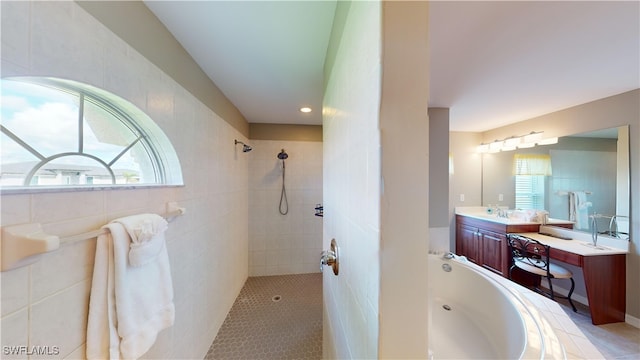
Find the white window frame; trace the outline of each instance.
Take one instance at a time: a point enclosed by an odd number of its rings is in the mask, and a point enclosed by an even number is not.
[[[514,175],[515,189],[515,208],[524,210],[531,209],[545,209],[545,176],[541,175]]]
[[[551,160],[549,155],[545,154],[514,154],[513,167],[515,203],[515,209],[545,209],[546,197],[545,193],[546,177],[551,175]]]
[[[181,168],[177,155],[166,134],[141,110],[129,102],[109,92],[84,84],[72,81],[52,78],[10,78],[6,80],[26,82],[55,89],[64,92],[71,93],[79,97],[78,124],[79,129],[77,150],[45,156],[41,154],[33,147],[0,123],[1,132],[33,155],[40,161],[27,173],[21,186],[11,186],[3,185],[1,189],[2,193],[28,192],[35,189],[63,190],[71,188],[107,188],[165,186],[183,186]],[[111,115],[113,121],[120,121],[134,136],[135,140],[129,144],[114,158],[107,162],[92,154],[84,149],[83,128],[84,102],[90,102]],[[32,179],[37,178],[39,169],[54,160],[68,156],[78,156],[91,159],[100,164],[109,172],[111,179],[111,184],[79,184],[45,186],[32,184]],[[116,179],[112,166],[118,159],[136,144],[141,144],[149,158],[148,166],[152,168],[147,175],[154,178],[142,184],[116,184]]]

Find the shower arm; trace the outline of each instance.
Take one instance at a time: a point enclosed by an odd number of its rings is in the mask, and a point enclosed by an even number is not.
[[[252,147],[250,145],[246,144],[243,142],[236,139],[234,139],[234,143],[235,145],[240,144],[244,145],[242,151],[246,153],[252,150]]]

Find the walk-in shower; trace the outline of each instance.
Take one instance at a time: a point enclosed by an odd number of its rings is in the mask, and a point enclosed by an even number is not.
[[[282,184],[280,201],[279,206],[279,210],[280,214],[285,215],[287,214],[289,209],[288,206],[288,201],[286,193],[285,182],[285,161],[288,157],[288,155],[283,148],[281,152],[277,154],[277,158],[282,161]]]
[[[240,144],[244,145],[242,151],[246,153],[252,150],[252,147],[236,139],[234,143],[235,145]]]

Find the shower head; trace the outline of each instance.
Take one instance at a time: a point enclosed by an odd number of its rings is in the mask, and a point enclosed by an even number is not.
[[[252,147],[240,141],[236,140],[235,139],[235,144],[242,144],[243,146],[243,147],[242,151],[246,153],[252,150]]]
[[[281,160],[284,160],[288,158],[288,154],[286,153],[284,149],[281,149],[281,152],[277,154],[277,158]]]

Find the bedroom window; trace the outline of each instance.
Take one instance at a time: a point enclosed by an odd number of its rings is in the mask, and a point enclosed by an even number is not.
[[[165,134],[144,112],[120,97],[88,85],[66,80],[47,78],[11,78],[2,80],[2,107],[0,127],[1,168],[0,181],[3,190],[13,188],[134,186],[139,185],[182,185],[182,175],[176,153]]]

